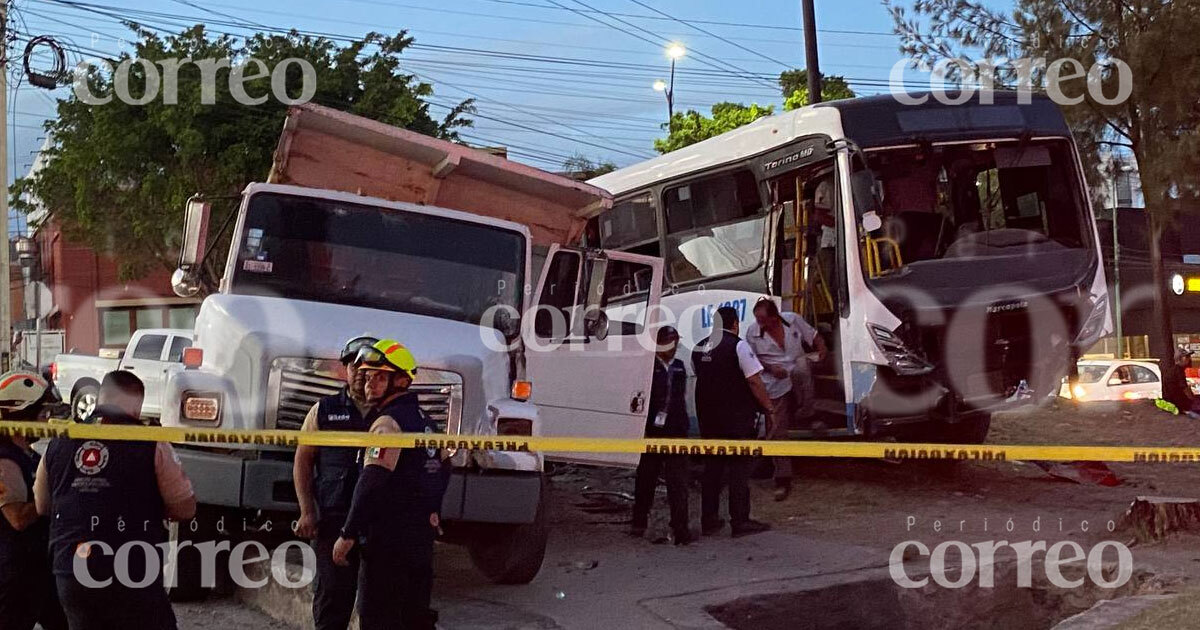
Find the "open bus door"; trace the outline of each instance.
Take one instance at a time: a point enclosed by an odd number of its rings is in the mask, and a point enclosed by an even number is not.
[[[662,259],[613,251],[579,250],[555,245],[550,248],[536,295],[533,316],[526,319],[526,371],[534,386],[531,401],[539,405],[543,435],[561,437],[612,438],[643,438],[650,392],[663,272]],[[636,466],[637,454],[570,452],[547,453],[553,459],[583,463]]]

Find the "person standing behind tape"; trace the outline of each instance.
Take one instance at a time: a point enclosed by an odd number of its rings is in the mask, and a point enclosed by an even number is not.
[[[740,316],[734,307],[722,307],[716,310],[713,334],[698,344],[692,355],[696,383],[695,400],[701,438],[710,439],[754,439],[756,435],[756,414],[762,410],[771,424],[772,406],[761,378],[763,368],[748,344],[738,337]],[[752,459],[747,455],[707,456],[702,481],[702,501],[701,522],[703,535],[712,535],[724,528],[724,520],[719,517],[720,494],[727,478],[729,487],[728,505],[732,535],[739,537],[767,531],[771,526],[750,518],[749,479]]]
[[[812,370],[805,349],[805,343],[815,348],[819,361],[823,361],[827,353],[826,345],[816,330],[795,312],[781,313],[774,301],[769,298],[761,298],[752,309],[756,321],[748,327],[746,340],[764,367],[762,380],[773,407],[772,421],[768,424],[766,438],[770,440],[787,440],[791,421],[794,417],[807,418],[812,415],[815,394]],[[774,460],[775,501],[784,501],[791,491],[792,475],[791,458],[777,456]]]
[[[358,584],[358,554],[351,554],[345,567],[333,564],[332,552],[348,513],[360,470],[358,458],[361,449],[350,447],[319,447],[300,445],[296,451],[293,473],[295,487],[301,511],[296,532],[302,538],[313,540],[317,559],[313,596],[313,613],[315,630],[346,630],[352,617]],[[363,383],[364,375],[359,373],[354,362],[359,350],[378,342],[374,337],[361,336],[348,340],[339,356],[345,371],[346,386],[338,393],[321,399],[309,410],[301,431],[367,431],[370,425],[364,417],[369,408],[365,399]]]
[[[166,443],[112,440],[54,439],[36,473],[35,494],[38,513],[51,516],[50,545],[57,587],[71,630],[175,630],[176,620],[161,579],[159,545],[167,541],[163,519],[182,521],[195,517],[196,503],[192,488],[171,445]],[[128,371],[112,371],[103,377],[93,418],[101,425],[138,425],[145,390],[141,380]],[[128,561],[126,568],[115,561],[116,556]]]
[[[350,553],[362,542],[358,601],[360,630],[432,630],[439,616],[430,606],[433,580],[433,549],[439,526],[439,514],[451,470],[436,449],[371,447],[364,450],[363,466],[344,527],[333,549],[333,561],[340,566],[348,566]],[[358,352],[358,370],[366,372],[365,394],[373,409],[371,434],[434,433],[435,426],[419,407],[417,394],[409,390],[418,366],[412,354],[397,341],[385,339]]]
[[[654,438],[687,438],[689,421],[686,405],[687,374],[683,362],[675,358],[679,337],[675,327],[663,326],[657,333],[657,354],[655,360],[645,435]],[[641,454],[637,469],[631,535],[640,538],[645,532],[660,473],[665,474],[670,515],[670,524],[675,545],[685,545],[693,542],[694,536],[688,525],[688,455],[656,454]]]
[[[33,494],[34,480],[39,458],[26,439],[20,436],[0,437],[0,630],[30,630],[39,622],[43,630],[66,630],[67,622],[59,602],[47,552],[48,538],[48,521],[37,513]],[[16,371],[0,375],[0,421],[44,421],[57,398],[52,387],[39,376],[30,372]]]

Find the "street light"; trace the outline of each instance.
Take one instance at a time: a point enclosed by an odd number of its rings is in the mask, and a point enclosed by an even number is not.
[[[666,49],[666,55],[671,59],[669,82],[665,82],[661,79],[654,81],[653,88],[657,91],[663,92],[666,98],[668,109],[668,122],[669,132],[673,130],[673,90],[676,60],[682,58],[686,53],[686,49],[680,43],[671,43]]]

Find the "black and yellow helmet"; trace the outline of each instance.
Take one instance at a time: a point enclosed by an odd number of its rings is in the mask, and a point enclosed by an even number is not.
[[[344,365],[348,364],[355,360],[360,350],[365,347],[369,347],[378,342],[378,338],[368,335],[360,335],[350,339],[346,342],[340,355],[340,362]]]

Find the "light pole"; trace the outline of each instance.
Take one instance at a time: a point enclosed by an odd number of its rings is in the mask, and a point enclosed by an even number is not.
[[[666,98],[668,110],[668,128],[669,132],[673,131],[673,92],[675,69],[675,65],[677,60],[686,54],[686,50],[681,44],[673,43],[667,47],[666,54],[671,59],[669,82],[659,79],[654,82],[653,87],[656,91],[664,92]]]
[[[1114,332],[1116,345],[1115,356],[1117,360],[1123,359],[1124,352],[1123,343],[1123,319],[1120,290],[1120,250],[1118,234],[1119,217],[1118,206],[1118,179],[1121,173],[1128,173],[1135,169],[1129,165],[1117,166],[1117,162],[1114,160],[1112,183],[1112,231],[1113,253],[1113,271],[1114,279],[1113,283],[1114,303]]]

